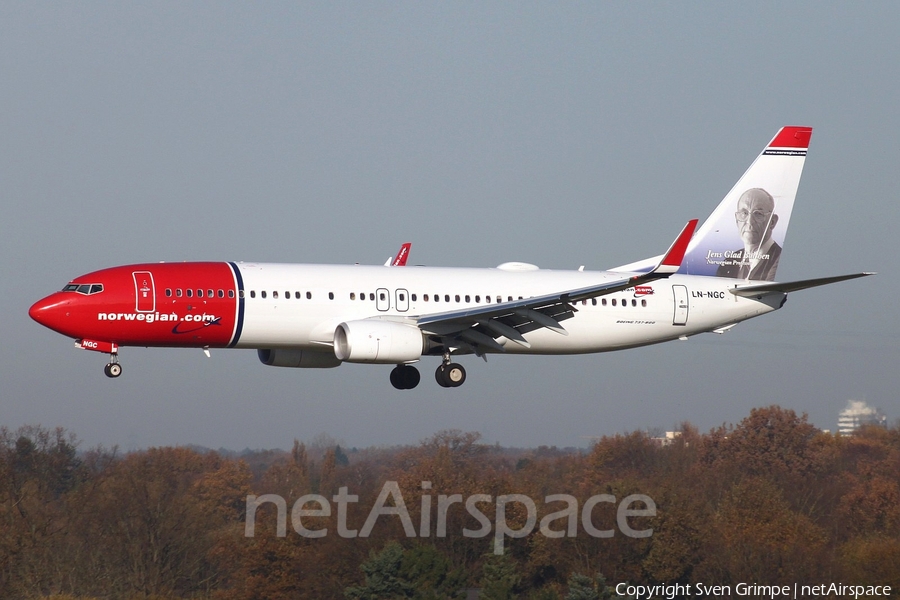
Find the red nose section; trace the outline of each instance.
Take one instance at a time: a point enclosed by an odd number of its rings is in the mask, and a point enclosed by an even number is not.
[[[44,326],[61,333],[65,333],[69,319],[69,314],[68,310],[69,300],[57,293],[49,296],[33,304],[29,310],[29,316],[34,320]]]

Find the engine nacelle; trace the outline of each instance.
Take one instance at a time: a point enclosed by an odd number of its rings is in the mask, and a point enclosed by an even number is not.
[[[339,366],[342,362],[331,352],[321,352],[310,350],[287,348],[289,349],[258,349],[259,360],[264,364],[270,366],[300,368],[331,368]]]
[[[334,353],[338,360],[350,362],[396,364],[418,360],[423,353],[424,337],[418,327],[396,322],[372,319],[343,322],[336,328],[334,336]]]

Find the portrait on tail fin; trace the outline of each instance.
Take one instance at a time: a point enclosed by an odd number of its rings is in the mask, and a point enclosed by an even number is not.
[[[774,281],[775,276],[781,253],[781,248],[772,237],[772,232],[778,222],[774,199],[765,189],[753,188],[745,191],[740,197],[735,212],[735,223],[745,246],[726,253],[716,272],[716,276],[743,279]]]

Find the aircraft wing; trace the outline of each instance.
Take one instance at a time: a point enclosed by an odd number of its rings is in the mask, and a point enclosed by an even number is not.
[[[873,275],[876,273],[872,272],[863,272],[860,273],[797,281],[780,283],[776,282],[759,284],[740,285],[729,290],[733,295],[749,297],[771,293],[787,293],[847,280]]]
[[[609,294],[669,276],[678,271],[698,220],[692,220],[687,224],[656,266],[647,273],[627,274],[596,285],[496,304],[413,317],[421,330],[427,334],[442,336],[448,346],[465,347],[482,356],[485,350],[504,351],[503,347],[495,339],[502,336],[525,347],[531,347],[521,334],[541,328],[547,328],[563,335],[568,334],[559,322],[574,316],[577,309],[572,305],[578,301]]]

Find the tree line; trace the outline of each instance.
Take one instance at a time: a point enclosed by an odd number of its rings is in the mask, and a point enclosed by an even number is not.
[[[858,585],[890,585],[895,596],[900,588],[900,428],[864,428],[849,438],[822,432],[792,411],[772,406],[755,409],[737,425],[724,425],[703,434],[687,423],[668,446],[642,432],[604,437],[587,450],[509,449],[484,443],[476,432],[442,431],[414,446],[356,449],[296,443],[290,451],[246,452],[240,455],[181,447],[154,448],[127,453],[101,448],[81,450],[73,433],[32,426],[0,431],[0,598],[272,600],[303,598],[465,598],[469,590],[480,590],[481,598],[567,599],[615,597],[615,585],[717,584],[814,585],[836,581]],[[255,509],[253,536],[248,535],[248,497],[283,497],[288,517],[302,516],[302,531],[327,531],[319,537],[298,534],[294,521],[278,536],[278,504],[269,501]],[[377,506],[383,510],[366,537],[338,535],[339,525],[358,532]],[[617,502],[636,495],[652,498],[653,514],[640,501],[623,517]],[[498,554],[495,526],[501,522],[517,536],[506,536]],[[641,538],[622,534],[622,517],[631,530],[653,532]],[[357,497],[339,508],[339,494]],[[499,498],[511,498],[497,515]],[[522,500],[534,499],[534,511]],[[303,497],[324,499],[301,503]]]

